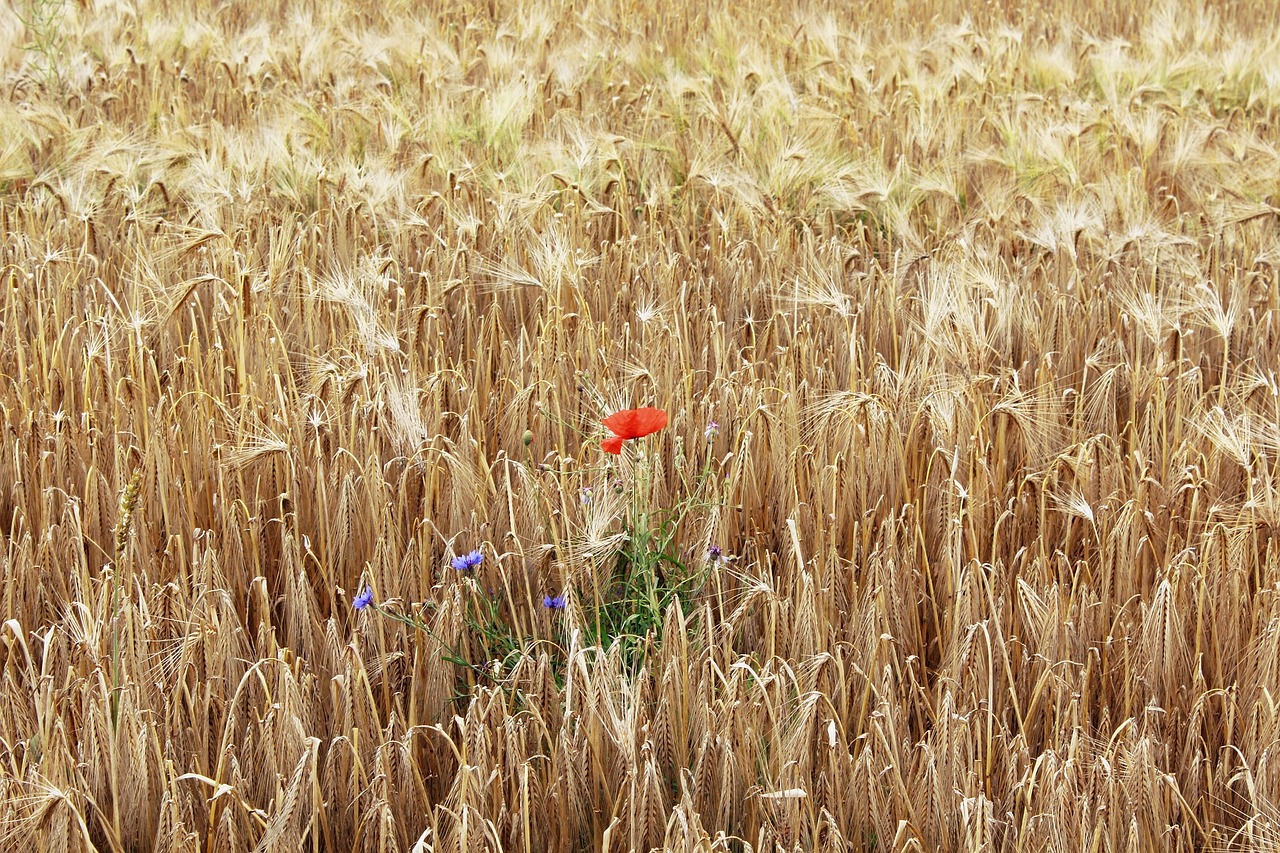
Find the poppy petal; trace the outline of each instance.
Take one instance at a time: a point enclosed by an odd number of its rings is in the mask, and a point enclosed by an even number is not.
[[[621,453],[622,444],[624,440],[622,436],[614,435],[603,440],[601,445],[603,450],[608,453],[617,454]]]
[[[645,436],[656,432],[664,428],[668,422],[668,416],[665,411],[657,408],[648,407],[636,410],[636,422],[637,437]]]
[[[651,407],[622,410],[605,419],[603,423],[615,434],[625,439],[641,438],[664,428],[668,422],[668,414],[663,410]]]
[[[613,434],[626,438],[634,438],[635,409],[626,409],[618,412],[604,419],[603,423]]]

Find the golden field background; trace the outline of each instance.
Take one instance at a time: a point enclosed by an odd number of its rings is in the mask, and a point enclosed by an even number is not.
[[[0,9],[0,742],[0,850],[755,850],[1264,850],[1280,848],[1280,291],[1280,43],[1271,3],[1152,5],[1141,12],[1080,0],[1028,14],[1001,4],[871,1],[830,14],[820,3],[575,4],[79,2]],[[627,564],[664,596],[637,631],[601,642],[600,613]],[[665,407],[671,426],[616,458],[600,453],[601,417],[631,404]],[[675,563],[631,563],[657,519],[689,582],[673,593]],[[474,547],[485,555],[473,579],[448,564]],[[382,609],[352,609],[366,583]]]

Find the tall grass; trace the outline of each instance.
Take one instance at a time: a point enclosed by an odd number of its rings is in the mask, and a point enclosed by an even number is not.
[[[1280,848],[1280,285],[1279,43],[1272,5],[1261,0],[1188,8],[1063,1],[1033,14],[942,0],[868,4],[843,17],[803,3],[586,4],[162,3],[67,3],[56,40],[0,9],[0,555],[0,850],[1251,850]],[[616,458],[600,453],[601,417],[631,404],[666,408],[672,425]],[[472,574],[449,563],[472,548],[485,555]],[[378,608],[351,606],[367,585]]]

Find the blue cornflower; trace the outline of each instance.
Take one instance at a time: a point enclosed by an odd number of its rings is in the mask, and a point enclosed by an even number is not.
[[[477,549],[461,556],[456,557],[452,559],[451,564],[452,568],[459,571],[472,571],[483,561],[483,555],[481,551]]]
[[[563,595],[555,596],[549,594],[544,596],[543,603],[544,607],[551,610],[561,610],[565,608],[567,603],[567,596]]]
[[[372,604],[374,598],[373,593],[370,587],[366,586],[355,598],[352,603],[355,610],[363,610]]]

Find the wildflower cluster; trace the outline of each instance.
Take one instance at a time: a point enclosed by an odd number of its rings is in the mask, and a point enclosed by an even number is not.
[[[597,492],[629,493],[633,501],[623,520],[626,541],[605,583],[590,590],[577,590],[589,641],[604,647],[620,642],[629,662],[639,663],[653,631],[660,631],[670,605],[687,608],[711,568],[727,559],[719,546],[709,546],[705,563],[699,563],[690,551],[680,551],[676,544],[690,509],[707,505],[700,495],[705,485],[712,482],[710,450],[708,446],[705,469],[692,486],[692,495],[670,509],[651,509],[644,505],[653,473],[652,457],[642,453],[633,464],[607,465]],[[465,584],[464,630],[458,638],[438,638],[445,649],[442,658],[474,676],[494,680],[503,669],[492,665],[527,653],[529,638],[521,636],[509,611],[519,600],[506,591]],[[669,415],[659,408],[647,407],[620,411],[602,420],[610,434],[600,443],[607,454],[621,454],[624,442],[648,436],[666,427]],[[379,606],[369,585],[363,585],[351,604],[357,612],[372,608],[379,614],[431,633],[421,616]],[[450,558],[449,565],[456,572],[473,573],[485,562],[482,550],[477,548]],[[573,589],[544,593],[541,606],[552,613],[566,612]],[[578,484],[577,497],[585,508],[599,494],[589,485]],[[711,420],[703,432],[708,441],[717,434],[720,425]],[[533,433],[526,431],[522,438],[528,448]]]

